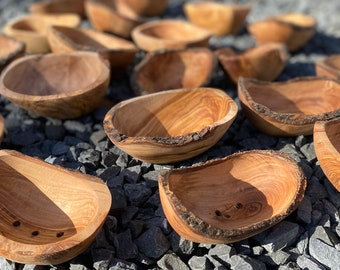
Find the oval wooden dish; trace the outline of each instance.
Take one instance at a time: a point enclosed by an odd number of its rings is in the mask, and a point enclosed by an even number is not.
[[[144,23],[133,29],[132,34],[132,38],[139,48],[146,51],[153,51],[163,49],[182,49],[192,47],[207,47],[212,34],[210,31],[183,20],[175,19],[163,19],[161,20],[156,20]]]
[[[312,135],[314,123],[321,120],[329,120],[340,116],[340,82],[329,78],[315,77],[301,77],[283,82],[269,82],[246,78],[240,78],[238,84],[238,96],[244,113],[254,126],[264,133],[275,136],[287,136]]]
[[[111,108],[106,115],[104,119],[104,130],[111,141],[118,147],[130,155],[140,160],[152,163],[171,163],[190,158],[199,154],[205,151],[214,145],[225,133],[236,117],[238,110],[236,103],[222,90],[211,88],[196,88],[194,89],[181,89],[164,91],[133,98],[121,102]]]
[[[117,9],[120,10],[124,10],[127,8],[131,10],[139,16],[158,16],[163,14],[166,9],[168,4],[168,0],[116,0]]]
[[[196,48],[173,50],[166,50],[151,52],[144,57],[141,62],[134,66],[130,79],[131,85],[135,93],[138,95],[148,94],[160,91],[181,88],[193,88],[207,85],[210,81],[212,75],[217,65],[217,60],[212,51],[207,48],[202,47],[200,48]]]
[[[268,150],[253,150],[233,154],[224,158],[213,160],[200,165],[184,168],[161,171],[158,178],[160,199],[166,217],[173,229],[184,238],[195,242],[212,244],[236,242],[248,238],[269,228],[285,218],[295,210],[303,198],[306,185],[306,179],[296,162],[287,155],[282,153]]]
[[[314,143],[314,147],[316,155],[322,169],[326,176],[336,189],[340,192],[340,139],[340,118],[338,118],[328,121],[317,121],[314,126],[313,139]]]
[[[238,53],[230,48],[221,48],[216,50],[215,53],[217,55],[219,62],[230,79],[231,79],[236,85],[240,77],[254,78],[260,80],[271,81],[275,80],[283,70],[289,57],[285,45],[281,43],[266,43]]]
[[[73,1],[67,0],[43,0],[45,1],[34,2],[36,3],[31,3],[28,8],[31,13],[36,14],[42,14],[69,13],[73,13],[77,14],[82,17],[86,16],[85,15],[84,4],[84,0],[71,0]]]
[[[63,119],[75,118],[86,114],[94,110],[103,98],[106,93],[110,79],[110,73],[109,64],[98,53],[81,51],[70,53],[54,53],[42,55],[30,55],[22,57],[14,61],[5,68],[0,77],[0,94],[9,100],[26,109],[39,115]]]
[[[287,45],[288,51],[296,51],[302,48],[312,37],[315,33],[317,24],[315,19],[311,16],[306,14],[298,13],[286,13],[279,15],[275,16],[251,23],[249,23],[247,27],[249,32],[255,39],[258,43],[275,42],[281,42]]]
[[[36,264],[40,265],[57,264],[67,261],[85,251],[93,241],[104,222],[111,206],[111,197],[109,189],[99,178],[46,163],[41,160],[27,156],[15,151],[5,150],[0,150],[0,159],[1,167],[0,171],[1,179],[0,199],[1,203],[0,216],[1,233],[0,238],[0,255],[12,261],[27,264]]]
[[[336,79],[340,79],[340,54],[335,54],[330,56],[329,56],[317,61],[315,64],[315,70],[317,75],[320,76],[324,76]]]
[[[0,74],[6,65],[7,66],[10,62],[11,62],[17,58],[22,57],[25,53],[25,44],[22,42],[15,39],[2,34],[0,34]]]

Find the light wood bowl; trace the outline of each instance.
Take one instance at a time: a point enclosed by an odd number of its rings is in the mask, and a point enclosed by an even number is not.
[[[340,117],[332,120],[326,121],[317,121],[314,126],[313,139],[314,143],[314,147],[316,155],[322,169],[326,176],[336,189],[340,192],[340,139]]]
[[[28,7],[29,12],[35,14],[68,13],[73,13],[77,14],[81,17],[85,17],[84,0],[43,0],[45,1],[34,2],[36,3],[31,3]]]
[[[160,164],[175,162],[193,157],[205,151],[211,147],[222,137],[234,120],[238,112],[238,108],[235,102],[222,90],[211,88],[198,88],[196,89],[181,89],[164,91],[133,98],[121,102],[111,108],[106,115],[104,119],[104,129],[108,137],[116,146],[130,155],[143,161]]]
[[[174,50],[166,50],[151,52],[144,57],[141,62],[136,65],[133,70],[130,79],[131,85],[136,95],[143,95],[165,90],[184,88],[193,88],[205,86],[209,83],[218,61],[212,51],[207,48],[202,47],[200,48],[194,48]]]
[[[284,82],[269,82],[246,78],[240,78],[238,84],[238,95],[244,114],[260,131],[273,136],[288,136],[309,135],[313,135],[313,129],[315,121],[330,120],[340,116],[340,82],[329,78],[315,77],[300,77]]]
[[[214,35],[219,36],[227,35],[232,34],[238,34],[242,29],[245,24],[246,18],[251,9],[251,5],[245,4],[244,5],[238,4],[233,4],[221,3],[210,1],[200,1],[196,2],[188,2],[184,4],[183,9],[185,14],[189,21],[196,25],[210,30]]]
[[[106,218],[111,205],[111,195],[107,187],[99,178],[55,166],[38,159],[27,156],[12,150],[0,150],[1,197],[0,224],[1,229],[0,242],[0,255],[9,260],[25,264],[36,264],[40,265],[57,264],[67,261],[85,251],[93,241]]]
[[[340,79],[340,54],[336,54],[329,56],[317,61],[315,64],[315,69],[317,76],[324,76],[336,79]]]
[[[7,66],[10,62],[11,62],[16,59],[21,57],[24,56],[25,52],[25,43],[22,42],[10,37],[3,34],[0,34],[0,74],[6,65]]]
[[[242,240],[264,231],[282,220],[295,210],[303,198],[306,185],[306,179],[296,162],[287,155],[283,153],[267,150],[253,150],[234,154],[223,158],[210,161],[203,164],[185,168],[161,171],[158,178],[160,200],[166,217],[173,229],[185,239],[200,243],[216,244],[223,243],[230,243]]]
[[[168,3],[168,0],[116,0],[116,2],[118,10],[123,10],[123,13],[127,7],[129,9],[131,10],[139,16],[157,16],[162,15],[167,7]]]
[[[281,42],[287,45],[288,51],[296,51],[302,48],[312,37],[316,31],[316,20],[312,16],[304,14],[298,13],[287,13],[267,18],[266,19],[251,23],[248,24],[248,31],[255,39],[258,43],[275,42]]]
[[[265,43],[239,53],[236,52],[230,48],[221,48],[216,50],[215,52],[221,65],[226,73],[236,85],[240,77],[245,77],[268,81],[273,81],[278,77],[283,70],[289,57],[285,45],[281,43]]]
[[[207,47],[212,34],[210,31],[192,24],[192,23],[183,20],[175,19],[163,19],[161,20],[156,20],[144,23],[133,29],[132,34],[132,38],[139,48],[146,51],[152,51],[164,49],[182,49],[192,47]]]
[[[39,115],[63,119],[75,118],[91,112],[103,98],[106,93],[110,78],[110,73],[109,64],[98,53],[81,51],[72,53],[54,53],[42,55],[30,55],[22,57],[14,61],[5,68],[0,77],[0,94],[9,100],[26,109]]]

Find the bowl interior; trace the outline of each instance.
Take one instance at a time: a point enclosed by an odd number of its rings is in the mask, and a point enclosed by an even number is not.
[[[277,17],[280,20],[285,22],[290,23],[303,27],[310,27],[314,25],[315,23],[315,21],[313,17],[307,15],[296,13],[286,13],[288,14],[284,14]]]
[[[340,73],[340,55],[334,55],[332,56],[326,58],[328,59],[325,59],[325,64],[326,64],[335,69],[339,70]]]
[[[330,142],[338,153],[340,153],[340,120],[338,119],[339,120],[330,121],[324,124],[325,126],[324,125],[325,132]]]
[[[10,54],[14,53],[19,50],[23,47],[23,44],[17,41],[10,38],[5,37],[0,35],[0,59],[8,57]]]

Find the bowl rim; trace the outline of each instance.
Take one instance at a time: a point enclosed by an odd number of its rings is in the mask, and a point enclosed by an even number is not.
[[[11,62],[16,56],[22,52],[23,54],[25,51],[26,46],[25,43],[15,38],[9,36],[5,34],[0,34],[0,39],[4,40],[7,42],[11,42],[15,43],[16,47],[15,50],[10,50],[10,52],[5,54],[4,57],[0,57],[0,69],[1,71],[1,66],[4,66]]]

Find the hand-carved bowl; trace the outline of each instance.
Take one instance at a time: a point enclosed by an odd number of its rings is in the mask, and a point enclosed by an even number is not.
[[[252,123],[256,127],[261,131],[270,135],[277,136],[287,136],[310,135],[313,133],[313,126],[316,121],[325,120],[329,120],[340,116],[340,82],[330,78],[314,77],[301,77],[283,82],[269,82],[246,78],[240,78],[238,84],[238,95],[244,114]]]
[[[0,150],[0,178],[1,192],[0,226],[1,230],[0,241],[0,256],[19,263],[44,265],[61,263],[67,261],[85,251],[93,241],[106,218],[111,205],[111,196],[107,187],[99,178],[46,163],[41,160],[27,156],[15,151],[5,150]]]
[[[164,91],[133,98],[121,102],[111,108],[106,115],[104,119],[104,130],[111,141],[118,147],[132,156],[143,161],[160,164],[175,162],[193,157],[205,151],[214,145],[224,134],[236,117],[238,109],[236,103],[222,90],[211,88],[198,88],[194,89],[181,89]]]
[[[334,54],[318,61],[315,64],[315,70],[317,75],[320,76],[324,76],[336,79],[340,79],[340,54]]]
[[[340,139],[340,117],[332,120],[326,121],[317,121],[314,126],[313,138],[315,151],[318,160],[323,171],[329,180],[340,193]]]
[[[163,19],[161,20],[156,20],[144,23],[136,27],[132,32],[132,38],[139,48],[146,51],[151,51],[163,49],[182,49],[192,47],[207,47],[212,34],[210,31],[183,20],[175,19]]]
[[[118,10],[128,8],[130,9],[139,16],[158,16],[162,14],[165,10],[166,9],[168,4],[168,0],[116,0],[116,2]]]
[[[296,51],[302,48],[312,37],[315,33],[316,29],[316,20],[312,16],[304,14],[296,13],[287,13],[271,17],[255,22],[248,24],[248,30],[258,43],[275,42],[281,42],[286,44],[289,51]]]
[[[276,224],[294,211],[302,200],[306,184],[306,180],[301,170],[295,161],[285,154],[268,150],[253,150],[233,154],[224,158],[209,161],[203,164],[184,168],[161,171],[158,178],[160,199],[166,217],[173,229],[184,238],[195,242],[215,244],[222,243],[230,243],[245,239],[261,232]]]
[[[151,52],[146,55],[139,64],[137,64],[134,68],[130,78],[132,88],[137,95],[149,94],[159,91],[182,88],[194,88],[207,85],[210,81],[213,72],[217,64],[217,60],[212,51],[207,48],[202,47],[200,48],[195,48],[175,50],[166,50]]]
[[[281,43],[265,43],[239,53],[237,53],[230,48],[221,48],[216,50],[215,52],[221,65],[232,81],[237,84],[239,77],[245,77],[268,81],[272,81],[275,80],[284,68],[288,59],[288,53],[285,45]]]
[[[231,34],[235,34],[239,33],[242,29],[245,23],[246,18],[252,7],[249,5],[219,3],[211,1],[199,1],[197,2],[188,2],[184,4],[183,9],[185,14],[189,21],[196,25],[210,30],[213,34],[217,36],[221,36]]]
[[[84,4],[84,0],[71,0],[73,1],[67,0],[44,0],[46,1],[42,1],[31,3],[28,8],[31,13],[35,14],[68,13],[75,13],[79,15],[80,17],[84,17],[85,15]]]
[[[33,14],[22,16],[10,22],[4,26],[3,31],[5,34],[25,43],[26,47],[26,52],[33,54],[36,53],[46,53],[50,51],[50,48],[46,36],[49,25],[60,25],[64,26],[77,27],[80,23],[81,19],[79,15],[70,13],[66,14]]]
[[[11,62],[17,58],[22,57],[25,53],[25,44],[22,42],[2,34],[0,34],[0,74],[6,65],[7,66],[10,62]]]
[[[8,65],[1,74],[0,79],[0,94],[9,100],[30,111],[34,112],[39,115],[63,119],[68,119],[78,117],[91,112],[99,103],[103,98],[106,93],[110,78],[110,73],[109,64],[99,54],[92,52],[75,52],[73,53],[54,53],[42,55],[30,55],[19,58]]]

